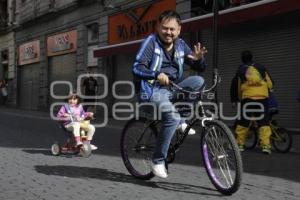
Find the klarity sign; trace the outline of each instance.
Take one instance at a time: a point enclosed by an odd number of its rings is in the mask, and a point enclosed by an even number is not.
[[[37,40],[23,44],[19,46],[18,63],[20,65],[24,65],[33,63],[41,61],[40,60],[40,40]]]
[[[73,52],[77,50],[77,31],[75,30],[67,32],[66,32],[51,36],[50,35],[47,39],[47,56],[52,56],[64,54]]]
[[[155,3],[151,2],[141,7],[136,8],[129,10],[123,12],[109,17],[109,36],[108,40],[110,45],[144,38],[147,35],[155,31],[155,27],[156,21],[158,17],[163,11],[171,9],[174,10],[176,9],[176,0],[162,0]]]

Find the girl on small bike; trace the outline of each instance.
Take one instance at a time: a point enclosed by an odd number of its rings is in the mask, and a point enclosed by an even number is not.
[[[65,128],[73,133],[76,143],[77,146],[82,145],[82,143],[80,135],[81,122],[86,119],[88,118],[92,118],[94,113],[90,112],[85,112],[82,105],[81,105],[79,101],[80,101],[79,96],[75,94],[70,94],[68,98],[68,103],[62,106],[59,111],[57,115],[58,118],[62,121]],[[90,143],[93,137],[95,131],[95,127],[91,124],[85,124],[84,128],[87,133],[87,142]],[[96,151],[97,147],[96,146],[91,144],[91,149]]]

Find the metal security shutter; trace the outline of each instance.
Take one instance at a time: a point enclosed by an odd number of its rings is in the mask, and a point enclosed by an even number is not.
[[[54,81],[68,81],[72,83],[74,89],[76,89],[76,54],[65,54],[63,55],[55,56],[50,58],[49,61],[49,87],[50,89],[50,84]],[[60,95],[64,96],[69,94],[69,90],[68,86],[64,85],[59,85],[58,87],[54,87],[54,94],[56,95]],[[62,100],[54,99],[49,92],[50,96],[49,95],[49,100],[50,106],[52,102],[64,101]]]
[[[113,79],[115,84],[117,80],[118,81],[132,81],[133,79],[132,70],[132,66],[134,61],[135,55],[129,54],[123,55],[125,54],[121,55],[118,55],[114,57],[113,72]],[[112,106],[116,105],[118,103],[123,103],[125,102],[130,104],[134,106],[136,101],[136,97],[135,96],[132,98],[128,99],[124,99],[112,97],[112,104],[110,104],[111,108],[109,109],[112,115],[115,112],[117,117],[128,118],[132,113],[127,113],[129,112],[124,113],[116,112],[116,110],[114,110]],[[128,96],[133,92],[134,94],[134,88],[131,88],[130,85],[126,84],[118,84],[118,85],[115,89],[115,93],[119,96]],[[130,108],[126,105],[127,106],[117,106],[117,109],[128,109]]]
[[[116,58],[114,67],[115,77],[115,81],[133,81],[132,68],[135,57],[135,55],[117,55]],[[117,95],[122,96],[130,95],[132,91],[130,86],[127,84],[120,84],[116,89],[115,91]],[[124,100],[127,101],[132,101],[135,99],[133,98],[134,99]],[[116,102],[120,100],[116,99],[115,99]]]
[[[247,22],[243,24],[233,25],[220,28],[219,61],[219,68],[223,80],[218,91],[220,101],[224,103],[224,112],[226,116],[234,116],[234,111],[230,105],[230,82],[237,68],[240,64],[240,52],[247,49],[252,51],[254,55],[254,60],[266,66],[275,82],[275,93],[279,103],[280,114],[276,117],[282,126],[295,129],[300,129],[300,120],[298,116],[300,112],[300,106],[296,99],[297,88],[300,86],[300,71],[299,67],[300,59],[299,55],[300,47],[300,21],[298,20],[300,16],[298,13],[276,17],[263,19],[256,21]],[[212,53],[212,34],[210,30],[205,30],[201,32],[202,39],[207,45]],[[208,54],[209,63],[211,67],[211,56],[213,55]],[[211,79],[211,76],[207,78]]]
[[[19,107],[23,109],[33,110],[37,110],[38,106],[39,83],[39,66],[38,64],[34,64],[32,65],[27,65],[19,67],[19,77],[20,75],[19,82],[19,96],[18,100],[19,104]]]

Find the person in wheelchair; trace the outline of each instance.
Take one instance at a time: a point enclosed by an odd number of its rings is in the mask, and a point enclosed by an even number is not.
[[[181,20],[179,14],[171,10],[164,12],[159,16],[157,26],[157,34],[152,34],[144,40],[135,60],[132,71],[134,75],[139,81],[140,88],[139,91],[139,97],[141,102],[152,102],[158,109],[161,114],[162,127],[157,137],[157,141],[152,160],[151,168],[153,173],[159,177],[164,178],[168,177],[165,165],[165,161],[167,157],[169,146],[172,138],[176,130],[184,131],[187,125],[181,118],[181,116],[175,108],[170,99],[174,92],[170,88],[170,80],[182,87],[189,87],[197,92],[202,89],[204,85],[204,79],[199,76],[191,76],[185,79],[183,78],[184,64],[188,64],[194,69],[198,71],[203,71],[207,65],[203,55],[208,51],[198,43],[194,45],[194,52],[183,40],[178,37],[181,30]],[[191,129],[189,134],[195,133],[195,130]]]
[[[72,132],[76,142],[77,147],[78,146],[83,144],[81,140],[80,132],[81,130],[82,129],[87,132],[87,140],[86,138],[87,143],[90,143],[93,138],[94,133],[95,131],[95,127],[87,121],[93,117],[93,113],[91,112],[85,112],[82,105],[80,104],[80,100],[79,96],[73,93],[69,95],[68,99],[68,103],[62,106],[61,107],[57,115],[57,116],[63,124],[63,126],[67,131],[71,131]],[[97,148],[94,144],[90,144],[92,150],[96,150]]]

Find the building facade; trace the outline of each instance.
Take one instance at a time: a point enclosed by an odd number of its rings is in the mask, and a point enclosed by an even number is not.
[[[223,80],[218,89],[218,99],[221,104],[219,112],[225,116],[233,118],[235,115],[235,111],[232,107],[230,101],[230,83],[238,67],[241,63],[240,56],[241,51],[246,50],[251,50],[256,61],[265,65],[269,71],[275,83],[275,93],[279,103],[279,113],[276,117],[280,122],[280,124],[291,129],[300,130],[300,122],[297,116],[300,111],[300,106],[296,99],[297,92],[300,82],[300,71],[297,66],[300,60],[298,55],[300,38],[298,37],[300,29],[300,24],[298,19],[300,14],[300,6],[299,1],[293,0],[282,1],[272,0],[263,0],[259,1],[233,1],[234,5],[228,4],[221,5],[221,10],[219,13],[219,36],[218,67]],[[182,35],[188,43],[193,44],[197,41],[201,41],[208,49],[207,60],[210,67],[202,74],[210,84],[213,71],[213,36],[212,27],[213,17],[211,0],[209,5],[205,4],[201,1],[176,0],[176,9],[180,14],[184,20],[182,26]],[[95,50],[95,56],[98,57],[112,59],[110,65],[113,72],[112,80],[132,80],[131,74],[125,76],[124,73],[130,71],[135,54],[141,42],[138,38],[116,45],[109,40],[113,30],[109,28],[107,36],[108,45],[105,45]],[[109,16],[108,23],[110,27],[113,16]],[[193,74],[193,71],[187,70],[186,75]],[[235,120],[228,120],[230,124]],[[126,88],[122,90],[126,94]],[[116,100],[113,97],[111,103]],[[150,8],[147,12],[151,12]]]

